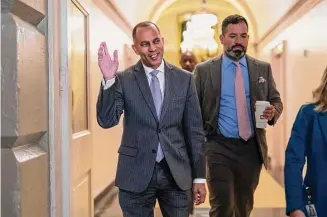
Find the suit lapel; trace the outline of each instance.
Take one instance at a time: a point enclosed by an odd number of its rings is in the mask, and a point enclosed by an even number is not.
[[[164,97],[161,111],[160,118],[161,122],[167,110],[169,103],[169,99],[171,99],[172,82],[173,82],[172,76],[173,70],[172,71],[172,66],[168,64],[165,61],[165,72],[164,74],[165,78],[165,82]]]
[[[140,60],[135,66],[134,70],[134,74],[136,78],[136,80],[143,96],[155,119],[156,119],[157,122],[158,120],[154,103],[149,85],[149,84],[142,64]]]
[[[254,108],[254,105],[256,100],[257,88],[258,84],[259,70],[258,65],[255,60],[250,57],[247,56],[247,61],[248,71],[250,86],[250,93],[251,97],[250,98],[251,104],[251,108]],[[254,115],[255,114],[251,115],[254,116]]]
[[[325,140],[326,145],[327,143],[327,114],[325,113],[318,115],[318,117],[322,133]]]
[[[213,89],[211,93],[217,96],[217,100],[218,104],[220,102],[221,92],[221,57],[213,59],[211,64],[210,65],[210,72],[212,84]]]

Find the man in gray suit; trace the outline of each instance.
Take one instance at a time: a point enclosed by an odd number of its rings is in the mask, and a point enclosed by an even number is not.
[[[97,104],[97,119],[100,126],[104,128],[109,128],[118,124],[121,115],[124,111],[123,134],[119,152],[119,157],[116,178],[116,184],[119,188],[119,199],[124,217],[150,217],[154,215],[153,210],[157,198],[164,217],[188,217],[190,200],[194,200],[196,204],[203,203],[206,195],[205,182],[205,165],[203,149],[204,136],[202,128],[201,114],[194,82],[191,74],[170,64],[163,60],[164,42],[159,29],[154,23],[148,21],[137,24],[133,30],[133,51],[142,58],[137,64],[130,67],[120,73],[116,73],[118,68],[118,53],[114,50],[114,59],[110,57],[105,43],[101,43],[98,53],[98,62],[103,78]]]
[[[249,217],[253,207],[253,195],[258,183],[262,162],[267,166],[267,149],[265,129],[256,128],[255,117],[255,101],[267,101],[271,104],[264,110],[263,115],[270,125],[274,125],[282,112],[283,106],[273,78],[270,65],[246,55],[246,51],[248,43],[248,24],[244,17],[237,15],[231,15],[222,22],[222,33],[220,40],[224,47],[223,55],[200,64],[196,68],[194,74],[204,124],[204,128],[207,139],[206,147],[207,171],[207,177],[211,209],[209,217]]]

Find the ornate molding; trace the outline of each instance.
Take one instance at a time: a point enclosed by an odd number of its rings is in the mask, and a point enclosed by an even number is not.
[[[324,0],[299,0],[295,3],[267,32],[257,41],[256,45],[259,51],[261,49],[282,31],[287,28],[298,20],[304,15],[307,13],[318,4]]]

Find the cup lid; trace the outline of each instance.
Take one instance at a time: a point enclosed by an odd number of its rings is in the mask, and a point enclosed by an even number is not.
[[[256,103],[254,104],[261,105],[269,105],[271,104],[267,101],[256,101]]]

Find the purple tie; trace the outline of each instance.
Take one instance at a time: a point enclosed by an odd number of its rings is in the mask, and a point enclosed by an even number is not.
[[[236,65],[235,84],[235,96],[236,100],[237,116],[238,124],[239,136],[246,141],[248,140],[251,135],[251,129],[247,106],[245,91],[244,82],[242,73],[241,68],[238,61],[233,63]]]
[[[161,93],[159,80],[157,76],[157,75],[159,72],[158,70],[154,70],[150,73],[152,77],[151,78],[150,88],[154,102],[158,119],[160,120],[160,116],[162,104],[162,95]],[[159,162],[164,158],[164,154],[161,147],[160,143],[159,142],[157,152],[156,161]]]

